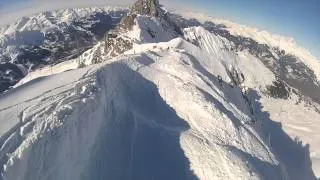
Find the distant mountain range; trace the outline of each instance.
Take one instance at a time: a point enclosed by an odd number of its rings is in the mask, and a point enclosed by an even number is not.
[[[113,8],[88,8],[86,9],[68,9],[41,13],[31,17],[24,17],[17,22],[0,29],[0,91],[2,92],[14,85],[29,72],[45,66],[59,63],[77,57],[97,43],[97,41],[103,38],[104,34],[107,30],[112,29],[118,24],[128,10]]]

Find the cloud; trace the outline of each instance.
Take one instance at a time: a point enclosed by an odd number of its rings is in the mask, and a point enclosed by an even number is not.
[[[316,49],[315,54],[316,58],[317,56],[318,61],[320,61],[320,46]]]

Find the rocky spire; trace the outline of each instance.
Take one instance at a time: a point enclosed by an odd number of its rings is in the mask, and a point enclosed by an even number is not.
[[[152,17],[159,17],[161,13],[161,9],[160,7],[159,0],[139,0],[137,1],[136,1],[129,11],[127,16],[121,21],[120,26],[121,29],[131,29],[134,24],[134,20],[137,16],[138,15],[146,15]]]
[[[160,5],[158,0],[138,0],[133,6],[130,12],[132,14],[148,15],[149,16],[158,17],[159,13]]]
[[[167,31],[171,33],[171,36],[176,36],[180,33],[180,29],[171,21],[166,11],[162,9],[159,3],[159,0],[137,0],[129,11],[126,17],[123,18],[118,26],[114,29],[108,32],[105,37],[105,51],[108,57],[114,57],[121,54],[127,50],[132,49],[133,45],[133,39],[128,38],[123,36],[125,34],[129,31],[133,29],[137,22],[135,21],[139,15],[145,16],[143,18],[151,19],[155,18],[157,22],[160,23],[156,25]],[[152,28],[148,26],[151,24],[146,23],[142,30],[146,31],[150,34]]]

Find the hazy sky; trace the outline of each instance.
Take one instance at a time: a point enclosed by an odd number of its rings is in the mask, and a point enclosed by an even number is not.
[[[299,44],[307,48],[320,60],[320,0],[160,0],[161,3],[166,4],[170,4],[174,8],[178,9],[183,6],[196,11],[205,12],[215,17],[223,18],[254,27],[274,33],[295,38]],[[135,1],[131,0],[0,0],[0,25],[6,23],[10,22],[22,16],[45,10],[69,7],[83,7],[95,5],[100,6],[110,4],[130,5]]]

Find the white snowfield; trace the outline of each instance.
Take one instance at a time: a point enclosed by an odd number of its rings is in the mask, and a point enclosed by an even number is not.
[[[316,179],[314,173],[319,176],[320,142],[318,121],[320,116],[314,109],[315,104],[307,105],[303,103],[296,105],[296,98],[293,94],[290,100],[277,100],[264,95],[265,87],[275,80],[274,74],[266,68],[260,60],[245,52],[235,53],[225,49],[226,39],[214,35],[200,27],[184,29],[184,38],[177,38],[169,40],[172,34],[159,29],[162,39],[153,40],[142,30],[144,25],[138,22],[136,27],[127,36],[136,40],[134,48],[113,59],[107,59],[102,49],[103,43],[97,45],[77,59],[31,73],[17,86],[0,97],[0,162],[3,167],[0,171],[2,180],[38,180],[110,179],[168,180],[197,179],[205,180],[220,179]],[[232,84],[231,72],[240,78],[242,73],[244,78],[239,87]],[[104,63],[91,65],[95,57],[105,59]],[[293,140],[297,135],[303,143]],[[157,20],[151,22],[156,30]],[[283,127],[275,122],[281,120]],[[197,41],[198,47],[191,43]]]
[[[264,142],[250,125],[249,110],[239,88],[233,88],[225,84],[222,88],[219,84],[214,70],[204,68],[204,63],[210,63],[205,54],[191,44],[179,38],[167,43],[169,50],[146,51],[140,54],[119,58],[108,64],[100,64],[35,80],[21,86],[1,98],[1,119],[11,119],[0,133],[12,131],[8,136],[1,152],[10,153],[9,159],[5,166],[3,175],[7,179],[85,179],[89,177],[93,179],[121,179],[130,177],[134,179],[199,179],[258,179],[262,177],[277,178],[286,175],[284,170]],[[178,49],[194,48],[193,56]]]

